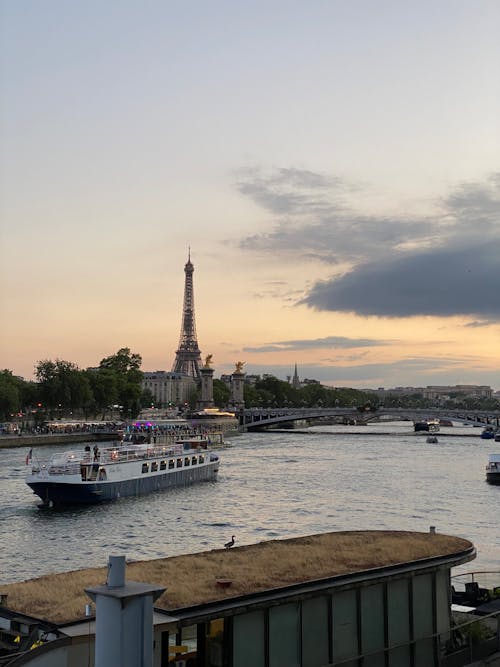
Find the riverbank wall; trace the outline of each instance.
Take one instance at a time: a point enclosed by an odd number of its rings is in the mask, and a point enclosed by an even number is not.
[[[117,440],[121,439],[121,434],[114,432],[103,432],[62,433],[60,434],[22,435],[12,436],[4,435],[0,436],[0,449],[4,448],[41,447],[39,446],[66,444],[88,442],[101,442]]]

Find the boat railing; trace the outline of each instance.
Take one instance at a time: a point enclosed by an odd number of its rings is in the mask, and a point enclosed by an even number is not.
[[[467,572],[454,575],[451,578],[451,586],[458,592],[466,591],[470,584],[477,584],[479,588],[489,592],[490,597],[495,598],[500,597],[500,571],[479,571]]]
[[[68,475],[75,474],[75,475],[80,473],[80,468],[79,464],[69,464],[65,466],[53,466],[49,467],[48,472],[49,475]]]
[[[48,462],[33,464],[31,472],[36,474],[45,471],[50,475],[75,475],[80,473],[82,465],[103,465],[134,461],[141,459],[145,460],[161,458],[177,457],[197,448],[196,444],[204,442],[200,439],[199,441],[189,441],[192,447],[186,448],[185,443],[156,444],[134,443],[125,442],[119,446],[99,450],[95,453],[88,451],[81,452],[69,451],[62,454],[54,454]]]
[[[354,649],[349,657],[336,659],[328,663],[328,667],[349,667],[360,664],[389,664],[402,665],[412,664],[411,655],[420,656],[422,661],[417,664],[435,665],[437,667],[464,667],[473,664],[491,664],[488,659],[500,651],[500,611],[479,617],[474,617],[464,622],[453,620],[449,628],[441,632],[431,634],[405,641],[395,642],[391,645],[379,650],[358,652]]]

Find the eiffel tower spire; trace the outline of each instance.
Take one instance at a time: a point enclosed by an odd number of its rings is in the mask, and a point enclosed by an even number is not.
[[[193,277],[194,267],[191,261],[189,247],[188,260],[184,267],[185,277],[185,284],[182,322],[179,343],[173,368],[173,372],[180,373],[190,376],[197,380],[200,378],[201,353],[197,341],[195,320],[194,305]]]

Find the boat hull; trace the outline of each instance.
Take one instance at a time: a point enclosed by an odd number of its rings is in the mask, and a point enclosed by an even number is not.
[[[36,495],[40,497],[44,505],[53,506],[80,504],[87,505],[116,500],[123,497],[139,496],[205,481],[216,481],[220,461],[216,460],[206,465],[178,470],[172,470],[167,472],[130,479],[107,481],[56,482],[49,479],[45,480],[27,480],[27,483]]]
[[[487,472],[486,475],[486,481],[490,484],[496,485],[500,485],[500,471],[495,471],[497,472]]]

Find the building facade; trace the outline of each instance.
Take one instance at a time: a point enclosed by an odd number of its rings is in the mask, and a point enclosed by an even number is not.
[[[189,401],[191,395],[196,390],[197,384],[194,378],[180,373],[159,370],[151,372],[144,372],[142,387],[143,390],[148,389],[152,394],[154,398],[155,407],[164,408],[182,406]]]

